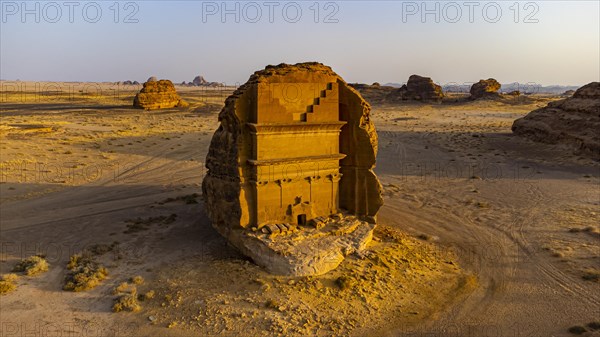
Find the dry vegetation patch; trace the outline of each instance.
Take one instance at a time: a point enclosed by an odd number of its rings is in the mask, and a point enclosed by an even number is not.
[[[138,295],[136,286],[132,286],[125,289],[121,289],[120,294],[115,300],[112,308],[113,312],[123,312],[121,311],[137,312],[142,309],[138,301]]]
[[[13,268],[13,272],[19,272],[24,274],[28,276],[33,276],[41,274],[48,271],[49,265],[45,258],[43,256],[35,255],[22,260]]]
[[[0,295],[3,295],[12,291],[16,289],[17,285],[15,284],[18,279],[18,275],[14,274],[10,273],[12,274],[7,274],[0,276]]]
[[[113,291],[113,293],[119,296],[114,299],[114,303],[112,308],[113,312],[121,312],[125,311],[132,312],[139,312],[142,308],[139,302],[149,300],[155,297],[155,292],[151,290],[139,295],[137,286],[143,285],[145,281],[142,276],[138,275],[129,279],[129,282],[123,282],[116,287]]]
[[[84,253],[71,256],[70,260],[66,268],[70,271],[65,278],[65,284],[63,287],[64,290],[78,292],[92,289],[99,285],[108,275],[108,270],[95,260],[95,256],[88,252],[84,252]]]
[[[154,217],[143,218],[139,217],[135,219],[129,219],[125,221],[128,224],[126,225],[127,229],[122,233],[127,234],[131,234],[139,232],[148,230],[151,226],[155,224],[162,225],[168,225],[174,222],[177,218],[177,214],[171,214],[168,216],[163,215]]]

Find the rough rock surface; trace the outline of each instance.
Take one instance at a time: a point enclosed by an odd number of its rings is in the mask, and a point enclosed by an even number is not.
[[[407,83],[400,88],[393,91],[388,95],[388,100],[413,100],[429,102],[440,102],[444,96],[441,86],[435,84],[431,78],[417,75],[411,75]]]
[[[495,98],[500,96],[498,92],[501,88],[501,84],[496,80],[492,78],[485,80],[480,80],[479,82],[475,83],[471,86],[470,93],[472,99],[491,98]]]
[[[376,83],[371,84],[373,85],[358,83],[350,83],[349,85],[358,91],[359,91],[363,98],[372,104],[381,103],[386,102],[386,97],[393,91],[398,89],[390,86],[383,86]]]
[[[575,148],[578,153],[590,155],[595,158],[600,159],[600,114],[600,82],[592,82],[582,87],[575,92],[572,97],[549,103],[546,107],[534,110],[524,117],[516,120],[513,124],[512,129],[513,133],[540,142],[555,144],[564,144]]]
[[[370,106],[360,95],[328,67],[318,63],[302,63],[294,65],[280,64],[256,72],[226,100],[225,105],[219,115],[220,126],[213,136],[206,161],[207,172],[202,185],[206,210],[214,228],[242,252],[273,273],[292,275],[307,275],[322,274],[336,267],[346,255],[363,248],[371,239],[376,214],[383,203],[380,184],[373,171],[377,150],[377,135],[370,117]]]
[[[192,80],[194,81],[187,83],[190,85],[196,86],[215,87],[224,86],[224,84],[219,82],[210,82],[206,80],[203,76],[199,75]]]
[[[200,86],[204,85],[208,83],[209,82],[205,80],[203,76],[199,75],[194,78],[192,82],[195,86]]]
[[[134,107],[141,108],[148,110],[152,110],[177,107],[185,107],[190,105],[178,95],[172,82],[168,80],[161,80],[159,81],[149,81],[143,84],[143,87],[139,93],[135,96],[133,104]]]

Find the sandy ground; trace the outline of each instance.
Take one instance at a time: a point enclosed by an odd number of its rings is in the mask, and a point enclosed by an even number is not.
[[[203,162],[222,102],[229,91],[178,87],[190,108],[148,112],[129,108],[135,88],[114,90],[112,85],[61,84],[57,87],[31,84],[28,88],[2,91],[0,130],[0,193],[1,273],[8,273],[19,259],[41,252],[50,262],[50,271],[38,277],[20,277],[16,291],[0,296],[0,336],[42,335],[83,336],[296,335],[413,336],[569,336],[567,328],[600,320],[599,163],[557,146],[536,144],[510,135],[512,121],[554,98],[542,97],[516,105],[490,101],[438,105],[406,104],[395,106],[375,106],[372,115],[380,136],[377,172],[384,186],[386,203],[380,213],[376,240],[365,255],[348,258],[337,270],[317,278],[286,278],[269,275],[237,253],[211,229],[203,210],[200,185],[204,172]],[[109,278],[92,290],[77,293],[62,291],[68,257],[100,242],[117,247],[100,258],[109,271]],[[155,291],[156,297],[142,302],[140,313],[112,313],[115,286],[138,274],[146,279],[139,292]]]

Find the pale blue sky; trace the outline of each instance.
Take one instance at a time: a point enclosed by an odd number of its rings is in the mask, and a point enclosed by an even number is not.
[[[404,82],[413,73],[432,77],[438,83],[463,83],[493,77],[502,82],[577,85],[600,80],[600,40],[599,1],[523,1],[518,3],[519,15],[515,24],[515,1],[478,1],[473,9],[473,22],[469,22],[469,7],[462,2],[426,2],[427,8],[435,10],[439,4],[440,22],[435,22],[435,14],[428,14],[422,23],[420,1],[357,1],[319,2],[318,24],[314,22],[314,1],[239,2],[240,22],[236,24],[234,15],[230,14],[221,23],[221,2],[183,1],[145,1],[119,2],[120,11],[116,23],[114,1],[80,2],[73,9],[73,23],[69,22],[69,8],[61,1],[53,3],[29,1],[23,9],[20,1],[1,0],[0,57],[0,77],[9,80],[96,81],[144,80],[153,75],[178,82],[192,80],[195,75],[202,74],[209,80],[232,84],[245,82],[252,72],[270,64],[318,61],[329,65],[349,82]],[[338,22],[323,23],[325,16],[336,9]],[[138,23],[124,23],[125,16],[137,7],[138,11],[133,17]],[[294,19],[296,3],[303,11],[297,23],[286,22]],[[251,22],[256,15],[255,5],[261,8],[262,16],[255,24]],[[85,22],[94,20],[96,7],[101,8],[102,14],[95,23]],[[36,23],[35,4],[39,4],[40,22]],[[269,22],[269,6],[274,6],[273,23]],[[57,18],[55,5],[61,8],[62,16]],[[463,15],[456,20],[456,4]],[[526,15],[535,12],[528,20],[539,22],[525,23]],[[496,6],[502,10],[502,16],[496,18]],[[34,10],[32,14],[21,15],[24,9]],[[219,13],[208,15],[215,5]],[[227,7],[234,8],[236,2],[228,2]],[[282,13],[286,5],[287,17]],[[82,13],[84,5],[88,16]]]

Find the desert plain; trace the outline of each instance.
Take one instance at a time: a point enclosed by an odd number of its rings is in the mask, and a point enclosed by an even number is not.
[[[212,228],[203,209],[201,183],[206,170],[204,164],[211,137],[219,124],[217,115],[234,87],[205,88],[177,86],[177,90],[190,106],[153,111],[134,109],[131,103],[139,87],[108,84],[62,83],[46,84],[23,82],[23,86],[1,91],[0,114],[0,274],[10,273],[19,260],[39,253],[49,262],[48,272],[34,276],[19,275],[14,290],[0,296],[0,336],[338,336],[572,336],[568,329],[600,320],[600,161],[562,146],[537,143],[511,134],[513,120],[562,97],[538,94],[495,100],[449,100],[439,104],[409,102],[372,104],[371,117],[378,131],[379,143],[376,172],[384,188],[384,204],[379,213],[374,240],[366,252],[346,259],[336,270],[317,277],[287,277],[271,275],[234,250]],[[89,250],[107,270],[107,277],[92,289],[76,292],[63,290],[69,257]],[[124,283],[145,295],[134,312],[112,312],[120,287]]]

